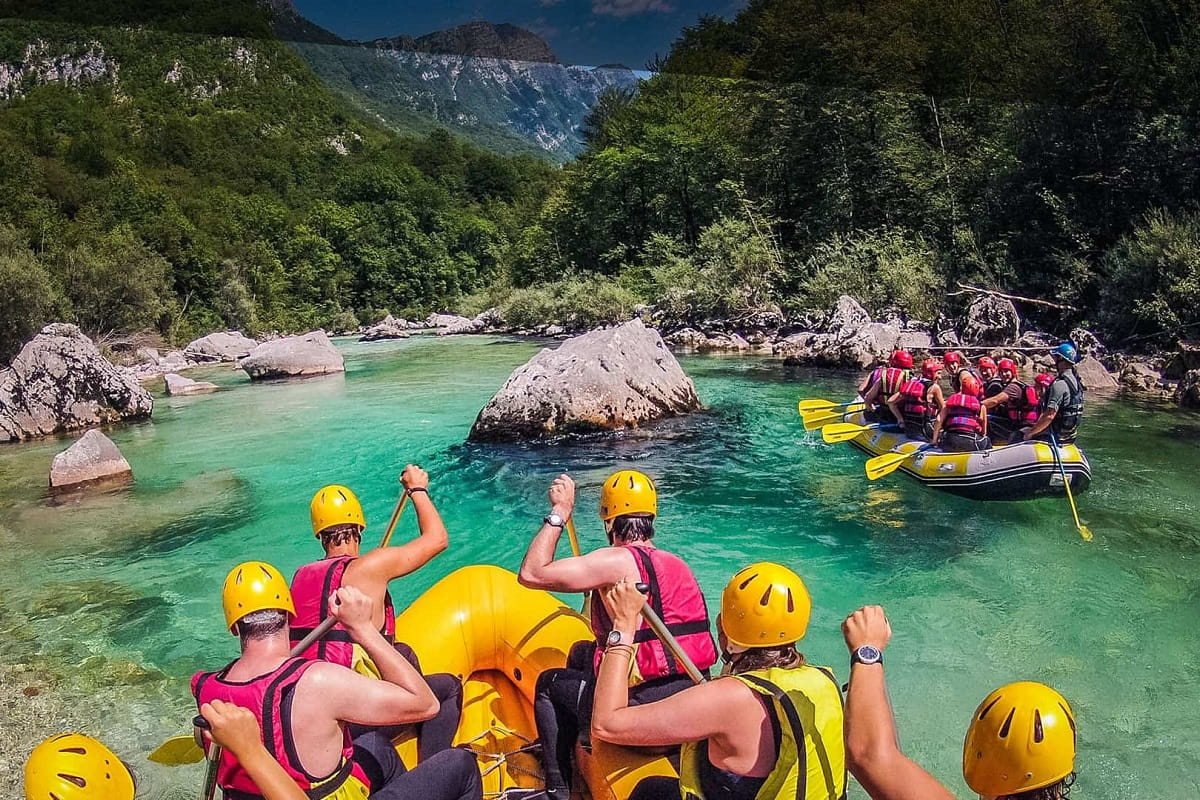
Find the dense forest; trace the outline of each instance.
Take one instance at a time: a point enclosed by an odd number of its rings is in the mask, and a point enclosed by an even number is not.
[[[947,306],[946,293],[962,281],[1056,301],[1073,309],[1045,312],[1037,322],[1058,331],[1083,322],[1126,346],[1163,344],[1200,327],[1200,137],[1200,5],[1182,0],[888,0],[752,0],[734,19],[706,18],[684,32],[638,95],[610,93],[589,119],[588,151],[563,177],[511,274],[518,285],[538,286],[564,272],[607,276],[609,283],[690,318],[737,317],[776,302],[792,314],[825,307],[840,292],[852,293],[873,311],[897,310],[928,320]]]
[[[849,292],[877,314],[896,312],[927,320],[954,308],[948,294],[963,282],[1056,301],[1062,310],[1024,308],[1050,331],[1084,323],[1122,347],[1157,346],[1198,333],[1200,319],[1200,4],[1178,0],[752,0],[732,19],[706,17],[684,31],[641,90],[606,93],[587,119],[585,154],[561,171],[531,158],[497,157],[439,131],[424,135],[390,132],[331,92],[273,31],[270,13],[249,0],[18,0],[0,30],[0,66],[8,65],[0,107],[0,358],[49,318],[71,319],[97,334],[151,329],[177,341],[219,327],[265,330],[352,326],[383,314],[500,306],[509,321],[590,324],[630,314],[637,303],[653,302],[668,321],[749,320],[764,310],[798,318]],[[37,73],[52,68],[73,78],[46,82]]]
[[[361,117],[324,87],[289,46],[274,37],[268,12],[247,0],[127,1],[116,3],[27,3],[21,18],[0,23],[0,64],[9,65],[0,98],[0,358],[7,358],[38,326],[51,319],[73,320],[95,335],[151,329],[177,341],[226,326],[252,331],[352,327],[383,314],[440,307],[497,279],[519,233],[539,209],[558,171],[533,158],[505,158],[474,148],[439,130],[425,136],[401,136]]]

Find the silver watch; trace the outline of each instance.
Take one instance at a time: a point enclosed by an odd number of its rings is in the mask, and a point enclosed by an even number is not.
[[[549,513],[544,519],[544,524],[553,527],[561,528],[565,526],[565,519],[554,513]]]

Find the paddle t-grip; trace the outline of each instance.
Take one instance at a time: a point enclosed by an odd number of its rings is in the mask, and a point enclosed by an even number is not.
[[[648,584],[639,582],[634,587],[641,593],[645,594],[649,593],[650,589]]]
[[[196,715],[192,721],[194,726],[206,730],[211,730],[211,725],[207,719],[201,715]]]

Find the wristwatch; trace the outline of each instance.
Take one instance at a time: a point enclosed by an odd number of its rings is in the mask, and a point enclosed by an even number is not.
[[[620,644],[633,644],[633,640],[623,641],[624,637],[620,631],[612,630],[608,635],[606,642],[606,646],[612,646]]]
[[[565,519],[554,513],[549,513],[544,519],[544,524],[554,527],[561,528],[565,526]]]
[[[867,644],[859,647],[851,653],[851,664],[859,663],[867,665],[876,664],[882,665],[883,660],[881,650],[871,645]]]

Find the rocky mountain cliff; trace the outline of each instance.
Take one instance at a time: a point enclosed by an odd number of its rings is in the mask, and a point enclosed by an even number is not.
[[[542,38],[527,30],[511,24],[496,25],[480,20],[450,29],[436,32],[415,38],[405,35],[374,40],[371,44],[384,49],[523,61],[557,63],[558,59],[547,43]]]

